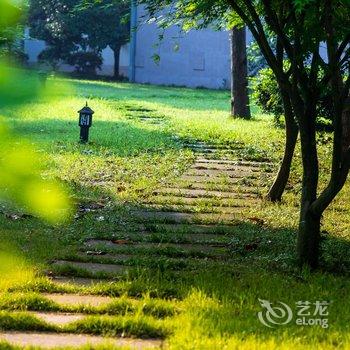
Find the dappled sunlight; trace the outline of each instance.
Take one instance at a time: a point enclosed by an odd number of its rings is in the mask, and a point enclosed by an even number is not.
[[[69,214],[69,201],[66,192],[53,181],[49,183],[42,179],[40,175],[40,171],[42,167],[42,159],[31,145],[23,140],[15,143],[16,137],[9,129],[3,127],[0,141],[1,149],[1,160],[0,164],[2,171],[0,175],[0,194],[3,199],[14,201],[24,210],[41,217],[51,222],[57,222],[67,218]],[[4,119],[0,122],[6,126]]]
[[[14,287],[23,285],[33,280],[35,276],[34,269],[26,260],[15,251],[13,247],[2,242],[0,246],[0,293],[5,292],[9,289]]]

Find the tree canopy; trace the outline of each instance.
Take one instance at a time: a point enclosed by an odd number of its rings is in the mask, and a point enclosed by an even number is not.
[[[263,55],[275,76],[282,94],[285,112],[292,124],[297,126],[300,131],[303,171],[301,206],[298,242],[298,251],[300,263],[314,267],[318,265],[320,235],[320,222],[323,213],[344,185],[349,171],[350,163],[350,115],[345,112],[350,83],[349,65],[350,43],[350,0],[296,0],[292,1],[280,0],[223,0],[214,2],[209,0],[178,0],[174,2],[167,0],[146,0],[146,5],[151,14],[157,16],[161,9],[168,8],[173,22],[186,26],[192,25],[203,26],[212,23],[225,26],[246,24],[257,42]],[[328,186],[320,192],[318,185],[319,170],[316,137],[316,128],[317,108],[322,99],[323,92],[329,88],[331,89],[329,105],[331,110],[334,130],[333,159],[330,178]],[[270,35],[276,37],[276,47],[273,47],[268,39]],[[326,58],[320,54],[321,45],[326,48]],[[283,64],[286,57],[289,62],[288,68]]]
[[[90,66],[98,68],[102,62],[100,56],[102,50],[109,46],[114,52],[119,64],[119,52],[122,45],[126,44],[129,38],[129,3],[124,0],[110,0],[104,1],[82,0],[61,0],[57,1],[49,0],[30,0],[29,23],[33,37],[44,40],[49,45],[40,56],[55,65],[62,61],[81,66],[84,60],[88,62]],[[116,76],[120,71],[116,71]]]

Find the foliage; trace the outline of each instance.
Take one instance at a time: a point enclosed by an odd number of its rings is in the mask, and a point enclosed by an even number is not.
[[[283,107],[282,98],[280,94],[279,88],[273,72],[270,68],[265,68],[260,70],[257,76],[253,79],[253,83],[252,88],[253,92],[252,96],[255,102],[260,109],[265,113],[273,114],[276,122],[278,123],[280,116],[284,113]]]
[[[277,80],[289,120],[297,120],[301,137],[303,164],[303,196],[301,200],[300,225],[298,244],[300,263],[316,267],[318,262],[319,254],[321,216],[344,185],[350,168],[350,148],[348,130],[350,121],[342,117],[350,86],[349,66],[350,58],[350,4],[348,0],[326,0],[318,1],[300,0],[291,2],[282,0],[272,2],[263,0],[252,1],[248,0],[227,0],[219,2],[196,0],[178,0],[172,6],[172,18],[182,23],[191,22],[198,22],[202,25],[218,21],[221,25],[223,18],[231,18],[231,24],[244,22],[252,33]],[[321,105],[322,97],[330,86],[331,93],[327,95],[334,126],[332,175],[327,187],[319,194],[319,181],[318,150],[316,140],[317,107]],[[165,0],[145,0],[151,15],[156,16],[170,4]],[[327,59],[322,58],[320,54],[321,42],[325,45],[327,52]],[[276,50],[267,39],[271,35],[276,38]],[[285,70],[283,63],[287,58],[291,66]],[[233,11],[238,16],[230,16]]]
[[[247,48],[248,71],[250,77],[255,77],[260,71],[261,70],[268,67],[268,65],[256,41],[257,40],[252,40],[249,44]],[[273,48],[275,45],[275,40],[273,37],[269,37],[268,39],[271,44],[270,44]]]
[[[129,37],[129,25],[128,21],[129,7],[129,2],[122,0],[112,0],[100,2],[81,0],[62,0],[58,1],[48,0],[31,0],[28,20],[31,30],[31,35],[38,39],[44,40],[49,46],[41,53],[39,58],[44,62],[48,62],[56,70],[60,64],[64,62],[74,65],[78,73],[82,74],[86,74],[90,76],[95,74],[95,70],[101,66],[101,51],[108,46],[119,53],[120,47],[128,41]]]
[[[85,52],[83,51],[79,51],[71,54],[67,59],[67,63],[75,67],[77,73],[82,76],[88,77],[92,77],[96,75],[96,70],[101,68],[103,61],[100,53],[89,51]]]
[[[164,339],[171,349],[285,349],[350,347],[348,320],[350,302],[344,295],[349,288],[350,259],[348,255],[349,237],[350,187],[348,182],[330,210],[325,213],[322,246],[325,259],[322,265],[324,271],[312,274],[300,271],[294,264],[299,199],[301,194],[301,159],[299,147],[293,163],[293,173],[283,202],[278,205],[261,200],[244,219],[228,227],[212,225],[213,233],[222,236],[221,246],[228,240],[232,253],[222,269],[210,258],[178,258],[178,251],[161,251],[156,246],[140,252],[135,244],[125,245],[124,249],[132,250],[135,257],[146,262],[137,275],[119,276],[112,282],[103,282],[88,286],[60,284],[43,277],[12,287],[22,295],[1,295],[0,308],[7,310],[38,310],[85,313],[92,314],[94,318],[71,327],[70,331],[100,332],[117,330],[125,314],[126,328],[132,335],[130,318],[136,334],[154,334],[155,329],[166,331],[169,327],[174,331]],[[145,239],[147,235],[131,222],[130,207],[139,204],[159,187],[180,184],[180,175],[192,165],[194,157],[191,151],[182,147],[183,140],[198,140],[224,147],[228,145],[239,148],[238,154],[228,156],[231,160],[245,159],[245,150],[252,149],[257,150],[249,156],[257,162],[262,151],[276,167],[282,154],[284,134],[281,129],[271,127],[271,116],[260,115],[253,109],[254,119],[250,121],[233,119],[228,116],[229,92],[78,80],[69,80],[76,90],[62,95],[60,99],[45,101],[41,99],[17,109],[6,108],[10,119],[18,133],[34,140],[48,160],[46,175],[64,180],[72,190],[72,194],[81,209],[91,203],[107,204],[99,211],[88,211],[64,226],[49,226],[33,218],[16,220],[0,217],[2,227],[1,238],[10,240],[18,246],[28,248],[23,252],[40,273],[48,270],[56,272],[48,262],[53,260],[82,257],[82,243],[90,238],[118,239],[122,231],[129,238],[135,233]],[[266,298],[284,302],[293,307],[298,300],[333,300],[329,310],[329,328],[289,325],[270,330],[259,323],[256,313],[261,310],[257,298]],[[39,292],[109,295],[113,298],[112,303],[95,307],[69,306],[48,302]],[[77,145],[79,135],[75,111],[87,101],[95,111],[90,145]],[[166,226],[146,224],[147,234],[158,235],[162,242],[171,242],[175,238],[180,242],[186,242],[185,237],[194,232],[186,224],[178,234]],[[328,143],[321,141],[320,146],[321,185],[327,185],[327,173],[331,160]],[[180,262],[186,260],[186,268],[174,272],[171,268],[157,269],[155,263],[170,256]],[[274,173],[268,173],[266,180],[247,179],[257,192],[265,193],[264,185],[272,179]],[[219,186],[208,183],[205,189],[231,191],[232,187],[223,179]],[[111,320],[99,322],[98,315],[118,315],[116,324]],[[144,321],[144,316],[153,316],[158,322],[137,322],[136,314]],[[141,120],[144,115],[159,118],[160,124]],[[245,245],[258,241],[258,249],[247,252]],[[249,217],[261,219],[262,224],[250,223]],[[224,199],[207,199],[216,205]],[[95,261],[104,261],[107,256],[97,256]],[[157,253],[154,260],[145,258]],[[159,297],[167,305],[158,304]],[[117,247],[118,253],[123,249],[122,245]],[[150,294],[150,301],[142,296]],[[159,321],[165,321],[159,328]],[[198,261],[204,264],[198,267]]]
[[[93,48],[101,50],[109,46],[113,50],[117,50],[129,41],[130,29],[129,19],[130,15],[130,2],[125,0],[109,0],[105,1],[85,0],[81,0],[74,9],[73,16],[81,22],[81,31],[87,35],[88,45]]]
[[[48,46],[42,53],[40,59],[47,62],[55,69],[61,62],[66,60],[70,53],[77,51],[82,40],[82,35],[77,29],[76,22],[71,13],[77,1],[73,0],[31,0],[28,15],[28,23],[30,27],[30,35],[38,39],[45,41]]]
[[[40,157],[31,145],[23,140],[17,140],[17,136],[10,130],[4,117],[0,118],[0,147],[0,161],[2,171],[0,177],[0,199],[13,201],[23,208],[52,222],[65,218],[68,210],[68,199],[61,189],[58,188],[56,183],[44,181],[40,175]],[[16,68],[10,68],[0,61],[0,107],[17,107],[29,102],[37,96],[40,92],[40,85],[38,79],[31,74]],[[19,16],[20,10],[13,7],[5,2],[0,1],[0,7],[3,7],[4,18],[3,27],[0,28],[6,29],[10,26],[15,26]],[[5,14],[9,14],[7,18]]]
[[[7,57],[11,56],[11,63],[23,64],[27,61],[27,57],[24,52],[21,40],[23,36],[23,17],[20,9],[13,5],[9,2],[3,0],[0,4],[0,11],[1,15],[0,24],[0,61]]]

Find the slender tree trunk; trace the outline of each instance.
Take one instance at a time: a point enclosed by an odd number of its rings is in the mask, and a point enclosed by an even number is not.
[[[282,161],[282,162],[276,177],[267,195],[267,199],[273,202],[281,201],[283,194],[289,179],[291,166],[298,136],[298,128],[295,122],[290,120],[287,117],[285,120],[286,134],[284,155]]]
[[[303,200],[303,207],[304,209],[301,213],[299,226],[298,243],[297,247],[298,251],[298,256],[300,265],[302,266],[306,265],[312,268],[317,268],[318,264],[319,253],[320,233],[320,226],[321,216],[314,215],[310,207],[309,203],[305,200]]]
[[[282,98],[284,106],[285,126],[286,134],[284,156],[279,170],[273,184],[270,189],[267,195],[267,199],[273,202],[281,201],[281,199],[289,179],[292,160],[293,158],[299,131],[296,121],[295,122],[293,111],[289,97],[283,89],[281,89]]]
[[[342,156],[344,157],[350,148],[350,96],[348,96],[345,102],[344,111],[343,109],[342,118]]]
[[[298,119],[304,124],[300,131],[303,168],[302,192],[301,203],[297,249],[300,266],[306,265],[315,269],[318,265],[320,234],[320,226],[321,214],[315,214],[311,207],[316,200],[317,196],[318,176],[319,175],[315,125],[316,111],[312,106],[308,106],[304,116]]]
[[[120,75],[119,74],[120,54],[120,51],[121,47],[119,46],[115,46],[117,47],[113,48],[114,56],[114,77],[115,79],[119,79]]]
[[[245,27],[240,28],[234,27],[231,32],[231,112],[232,116],[246,119],[250,119],[251,115],[249,103],[248,84],[248,79],[247,77],[248,73],[247,64],[246,41],[246,32]]]

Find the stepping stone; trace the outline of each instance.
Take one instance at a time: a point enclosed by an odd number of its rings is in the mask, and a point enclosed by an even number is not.
[[[225,206],[213,206],[209,205],[201,207],[195,204],[170,204],[172,203],[166,204],[151,204],[147,203],[147,208],[157,210],[161,210],[173,212],[179,212],[181,213],[185,211],[187,213],[196,215],[205,214],[229,214],[234,215],[241,212],[247,207],[247,201],[243,201],[243,203],[237,203],[237,205]],[[249,204],[253,204],[250,200]]]
[[[244,177],[239,177],[217,176],[205,176],[198,174],[185,174],[180,177],[180,180],[187,181],[193,183],[200,183],[203,185],[205,185],[209,183],[215,184],[219,184],[223,185],[224,184],[242,184],[247,185],[243,182],[246,181],[251,181],[252,183],[253,179],[248,179]],[[256,181],[256,179],[253,180]]]
[[[105,305],[113,301],[114,299],[110,297],[104,296],[87,295],[69,294],[48,293],[44,293],[43,296],[48,299],[58,304],[65,305],[70,305],[74,306],[78,305],[98,307],[98,306]]]
[[[164,124],[164,121],[157,118],[147,117],[144,117],[136,119],[142,122],[145,122],[153,124]]]
[[[150,250],[159,248],[163,249],[164,248],[173,248],[180,249],[186,251],[216,252],[217,247],[209,244],[204,245],[200,244],[190,243],[156,243],[158,242],[150,243],[136,243],[136,242],[130,246],[135,250],[135,252],[139,249],[150,249]],[[114,241],[102,240],[90,240],[85,243],[89,247],[99,247],[104,246],[108,248],[117,249],[124,249],[126,245],[119,245],[112,242]]]
[[[196,161],[191,167],[190,169],[207,170],[214,170],[224,172],[236,171],[237,172],[259,172],[262,170],[258,168],[253,166],[239,164],[239,162],[227,164],[215,163],[208,163],[200,162]]]
[[[97,279],[88,278],[76,277],[58,276],[54,276],[49,279],[56,284],[62,285],[60,284],[65,285],[69,284],[79,286],[77,287],[84,286],[91,286],[95,284],[106,282],[111,282],[107,280]]]
[[[125,262],[131,259],[133,256],[129,254],[124,254],[114,255],[113,257],[109,257],[108,254],[104,254],[104,252],[101,253],[103,254],[97,254],[101,252],[95,251],[89,251],[82,253],[83,252],[78,252],[76,255],[81,258],[92,258],[90,257],[97,258],[103,257],[106,258],[112,258],[118,261]],[[91,254],[94,252],[96,252],[96,254]]]
[[[189,198],[237,198],[241,197],[245,198],[256,197],[254,194],[248,193],[240,193],[238,188],[236,192],[227,192],[214,190],[198,189],[193,189],[171,188],[165,188],[163,189],[157,190],[153,193],[158,195],[160,194],[164,195],[171,194],[178,196]]]
[[[85,270],[92,274],[101,273],[123,273],[127,271],[127,269],[125,266],[121,265],[108,264],[90,263],[72,261],[62,260],[57,260],[50,266],[55,267],[69,267],[82,270]]]
[[[243,178],[241,177],[257,178],[259,177],[259,173],[250,171],[248,167],[247,169],[249,170],[244,170],[240,168],[236,170],[223,170],[199,168],[190,168],[188,172],[186,172],[186,175],[204,176],[207,177],[217,177],[219,176],[231,178]]]
[[[159,195],[148,198],[141,203],[147,204],[148,207],[160,206],[168,208],[171,208],[171,210],[180,208],[182,211],[186,208],[192,211],[196,211],[196,208],[200,208],[203,213],[203,206],[206,206],[209,212],[231,212],[235,208],[245,207],[246,205],[256,203],[256,199],[250,197],[240,198],[239,199],[237,195],[236,198],[228,198],[198,197],[186,197],[166,195]]]
[[[223,235],[210,234],[210,233],[202,235],[197,233],[167,232],[165,228],[163,231],[159,230],[152,231],[148,230],[136,235],[130,234],[121,233],[122,237],[128,239],[132,242],[145,243],[192,243],[200,241],[214,241],[216,240],[222,242],[223,238]],[[132,259],[134,255],[128,254],[121,254],[110,256],[106,252],[97,250],[98,253],[103,252],[103,254],[94,255],[83,253],[77,253],[77,256],[86,258],[90,257],[103,258],[109,258],[117,260],[121,260],[120,257],[127,257],[126,261]],[[114,240],[109,237],[103,238],[97,237],[95,238],[91,238],[91,240],[107,240],[105,241]]]
[[[252,186],[250,187],[246,185],[243,186],[238,184],[233,184],[225,185],[217,184],[210,182],[190,182],[182,181],[176,183],[177,189],[182,190],[182,189],[186,190],[189,189],[209,191],[218,191],[223,192],[238,193],[242,194],[246,193],[251,194],[255,194],[259,193],[258,188],[259,186],[254,187]],[[170,188],[171,192],[174,188]]]
[[[260,168],[264,166],[271,166],[274,164],[270,162],[245,161],[238,160],[222,159],[211,159],[203,157],[200,157],[196,159],[196,164],[207,165],[213,164],[214,165],[223,165],[242,166],[246,166],[251,167]]]
[[[148,221],[150,220],[154,222],[180,223],[185,223],[212,222],[217,224],[221,221],[236,221],[238,217],[231,214],[213,213],[214,214],[203,213],[189,213],[166,211],[154,211],[140,210],[131,214],[135,219],[143,222],[147,220]]]
[[[39,347],[45,349],[57,348],[57,346],[64,347],[71,347],[94,346],[106,344],[110,344],[112,346],[124,346],[134,350],[151,349],[160,349],[163,341],[152,339],[148,340],[144,339],[118,338],[108,338],[100,336],[94,336],[78,334],[43,333],[31,332],[7,332],[5,333],[0,333],[0,340],[5,341],[14,346],[27,347]]]
[[[64,326],[73,322],[78,321],[86,317],[87,316],[82,314],[64,313],[40,312],[30,312],[31,314],[40,319],[46,322],[46,323],[58,326]]]
[[[197,153],[197,152],[203,154],[207,154],[224,153],[231,154],[235,154],[241,149],[228,149],[230,148],[224,149],[214,148],[206,147],[208,148],[200,147],[198,148],[189,148],[193,151]]]
[[[176,234],[183,234],[190,233],[194,235],[199,234],[203,234],[203,235],[207,234],[209,235],[213,234],[218,235],[234,233],[236,225],[217,225],[216,223],[211,225],[199,224],[148,224],[149,230],[157,232],[161,232],[165,231],[168,232],[172,232]]]
[[[191,143],[184,143],[184,146],[190,148],[204,148],[223,149],[240,149],[245,146],[242,144],[229,145],[217,144],[209,144],[204,142],[198,141],[199,142]]]

